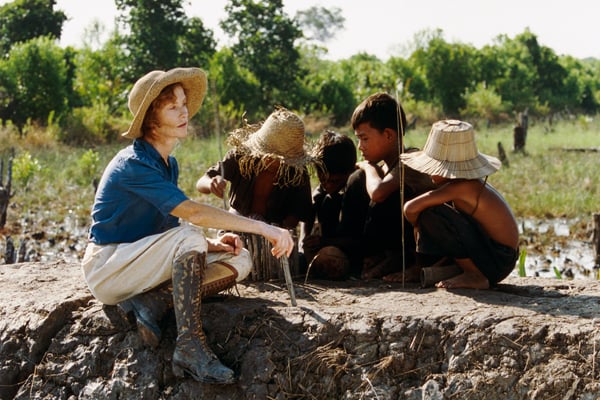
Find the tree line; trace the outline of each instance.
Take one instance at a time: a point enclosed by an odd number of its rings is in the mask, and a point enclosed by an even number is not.
[[[0,7],[0,118],[4,126],[10,124],[23,136],[30,125],[57,126],[57,139],[76,144],[90,140],[113,141],[129,118],[126,94],[138,77],[153,69],[167,69],[179,66],[199,66],[209,72],[210,88],[205,105],[197,117],[198,133],[204,135],[214,131],[216,117],[224,128],[236,127],[242,118],[255,121],[265,118],[276,105],[328,118],[332,126],[344,126],[356,104],[373,92],[384,91],[398,96],[411,116],[427,123],[443,117],[455,117],[494,122],[511,120],[518,113],[526,111],[531,115],[552,116],[558,113],[596,114],[600,106],[600,60],[558,55],[550,48],[540,45],[535,34],[528,29],[512,38],[500,34],[492,44],[478,49],[470,44],[446,42],[442,29],[419,31],[401,53],[384,61],[367,53],[360,53],[343,60],[326,60],[327,43],[344,25],[342,10],[335,8],[312,7],[291,16],[284,12],[282,0],[229,0],[225,6],[226,16],[219,24],[232,44],[218,49],[214,34],[198,17],[187,17],[183,7],[184,0],[115,0],[118,16],[107,40],[99,41],[105,27],[97,23],[88,28],[81,48],[58,46],[62,27],[67,18],[64,12],[56,8],[56,0],[15,0]]]

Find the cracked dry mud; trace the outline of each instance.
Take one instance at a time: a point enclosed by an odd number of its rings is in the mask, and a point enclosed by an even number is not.
[[[592,281],[510,277],[494,290],[457,290],[421,289],[414,285],[389,284],[379,280],[368,282],[295,281],[297,307],[292,307],[284,282],[253,282],[238,285],[238,293],[206,299],[203,305],[203,322],[211,346],[222,361],[236,372],[238,383],[222,386],[197,383],[191,379],[176,379],[170,366],[176,331],[172,314],[162,322],[165,334],[157,350],[145,348],[132,324],[121,317],[114,307],[103,306],[92,298],[83,281],[77,264],[59,262],[0,265],[1,334],[0,339],[0,399],[399,399],[600,399],[600,379],[598,351],[600,336],[600,283]]]

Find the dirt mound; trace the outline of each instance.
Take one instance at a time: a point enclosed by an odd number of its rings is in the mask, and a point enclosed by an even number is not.
[[[91,297],[82,279],[78,265],[26,263],[0,266],[0,398],[5,399],[302,399],[552,399],[597,399],[600,392],[597,349],[600,336],[600,284],[595,282],[523,278],[510,278],[496,289],[486,291],[425,289],[381,282],[296,282],[297,307],[291,306],[284,282],[238,284],[239,293],[207,299],[203,308],[204,326],[211,346],[224,363],[238,374],[237,384],[221,386],[196,383],[193,379],[176,379],[170,368],[176,330],[172,313],[163,320],[165,334],[157,350],[144,347],[133,325],[121,317],[115,307],[103,306]]]

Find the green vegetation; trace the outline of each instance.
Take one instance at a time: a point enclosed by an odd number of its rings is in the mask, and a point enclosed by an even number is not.
[[[441,30],[427,30],[417,33],[404,50],[384,61],[367,53],[360,53],[339,61],[326,60],[327,44],[344,25],[343,11],[338,8],[311,7],[291,16],[284,11],[282,0],[228,0],[220,24],[228,39],[228,45],[217,49],[213,32],[205,27],[200,18],[185,15],[184,0],[115,0],[118,16],[106,42],[100,42],[104,28],[96,24],[89,27],[82,48],[60,47],[58,39],[66,17],[53,1],[15,0],[0,6],[0,122],[17,128],[22,137],[34,134],[27,126],[58,126],[55,136],[60,142],[70,145],[94,145],[114,142],[129,118],[127,94],[135,80],[152,69],[167,69],[179,66],[199,66],[207,71],[211,85],[204,106],[195,119],[199,136],[208,137],[215,131],[218,121],[225,130],[239,126],[242,117],[254,122],[265,118],[277,104],[307,115],[323,116],[331,126],[347,126],[353,107],[373,92],[391,92],[401,98],[410,119],[425,127],[437,120],[448,117],[465,119],[477,123],[510,123],[518,113],[528,111],[530,118],[556,118],[560,114],[565,116],[596,115],[600,109],[600,60],[557,56],[553,50],[540,44],[535,34],[527,29],[514,37],[499,35],[492,44],[479,49],[469,44],[447,42]]]
[[[521,277],[526,277],[526,272],[525,265],[527,250],[523,249],[520,253],[518,261],[518,276]]]
[[[600,176],[597,172],[599,152],[591,150],[600,150],[600,121],[575,120],[556,123],[551,130],[545,122],[535,123],[530,128],[524,153],[512,153],[512,126],[506,124],[475,130],[480,152],[497,156],[497,143],[502,142],[510,162],[489,178],[489,182],[504,194],[517,216],[543,219],[559,217],[588,219],[591,214],[598,211],[600,200]],[[27,138],[19,139],[15,131],[0,129],[1,157],[6,161],[10,155],[10,147],[16,148],[13,176],[13,189],[15,193],[9,213],[9,221],[28,216],[48,222],[60,223],[65,215],[75,215],[81,226],[89,223],[89,209],[93,201],[94,181],[99,179],[104,167],[119,149],[130,143],[122,139],[115,143],[86,148],[68,146],[60,143],[38,128],[35,137],[46,137],[46,142],[30,142]],[[195,189],[196,180],[228,150],[223,136],[221,147],[214,136],[206,138],[191,136],[173,151],[180,164],[180,187],[192,197],[222,208],[222,202],[214,196],[199,196]],[[424,126],[407,133],[406,144],[422,148],[428,132]],[[347,128],[344,133],[353,135]]]
[[[341,9],[308,8],[293,16],[285,14],[282,0],[228,0],[221,26],[229,37],[229,47],[216,48],[213,32],[205,28],[201,19],[186,16],[182,0],[115,0],[119,15],[106,43],[99,41],[104,27],[92,24],[81,48],[60,48],[58,39],[66,17],[53,1],[16,0],[0,6],[0,155],[5,161],[15,147],[14,190],[10,213],[23,218],[28,214],[39,220],[61,221],[67,213],[76,216],[80,224],[87,224],[96,180],[113,154],[128,143],[119,137],[128,124],[127,94],[135,80],[149,70],[195,65],[208,71],[210,87],[202,109],[194,119],[192,137],[175,151],[181,165],[180,186],[193,196],[196,179],[227,150],[214,139],[217,125],[224,132],[240,126],[243,118],[253,123],[264,119],[275,105],[283,105],[304,115],[309,135],[315,135],[329,127],[351,135],[348,124],[354,106],[371,93],[382,91],[399,96],[413,127],[406,135],[407,144],[422,147],[432,122],[447,117],[466,119],[476,126],[480,151],[497,156],[499,142],[506,149],[510,163],[488,179],[505,195],[518,216],[539,218],[583,216],[598,211],[600,180],[597,152],[583,150],[600,146],[600,124],[592,118],[600,111],[600,59],[578,60],[568,56],[557,56],[553,50],[539,44],[536,35],[528,29],[512,38],[500,34],[492,44],[479,49],[467,44],[447,42],[441,30],[419,31],[403,52],[384,61],[364,52],[341,61],[325,60],[327,42],[343,27],[344,20]],[[527,111],[531,121],[524,153],[512,153],[514,116]],[[203,197],[218,206],[217,198]]]
[[[530,125],[524,153],[512,153],[513,130],[511,125],[502,125],[490,127],[476,127],[476,139],[480,152],[498,157],[498,142],[502,144],[507,153],[509,165],[505,165],[496,173],[490,176],[488,181],[504,195],[517,216],[540,218],[573,217],[589,215],[600,210],[600,176],[597,172],[600,154],[600,120],[576,119],[556,123],[552,126],[545,120]],[[424,128],[417,131],[410,131],[407,135],[406,143],[421,148],[429,131]]]

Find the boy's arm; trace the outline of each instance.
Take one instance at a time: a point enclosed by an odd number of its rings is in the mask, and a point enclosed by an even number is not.
[[[382,174],[380,167],[366,161],[358,163],[359,168],[365,172],[366,182],[366,189],[372,201],[377,203],[385,201],[390,194],[400,189],[398,172],[396,168],[382,178],[380,174]]]
[[[408,221],[413,225],[415,225],[419,215],[424,210],[431,207],[449,202],[457,198],[460,191],[459,184],[455,182],[449,182],[438,188],[424,193],[408,201],[404,206],[404,214]]]

